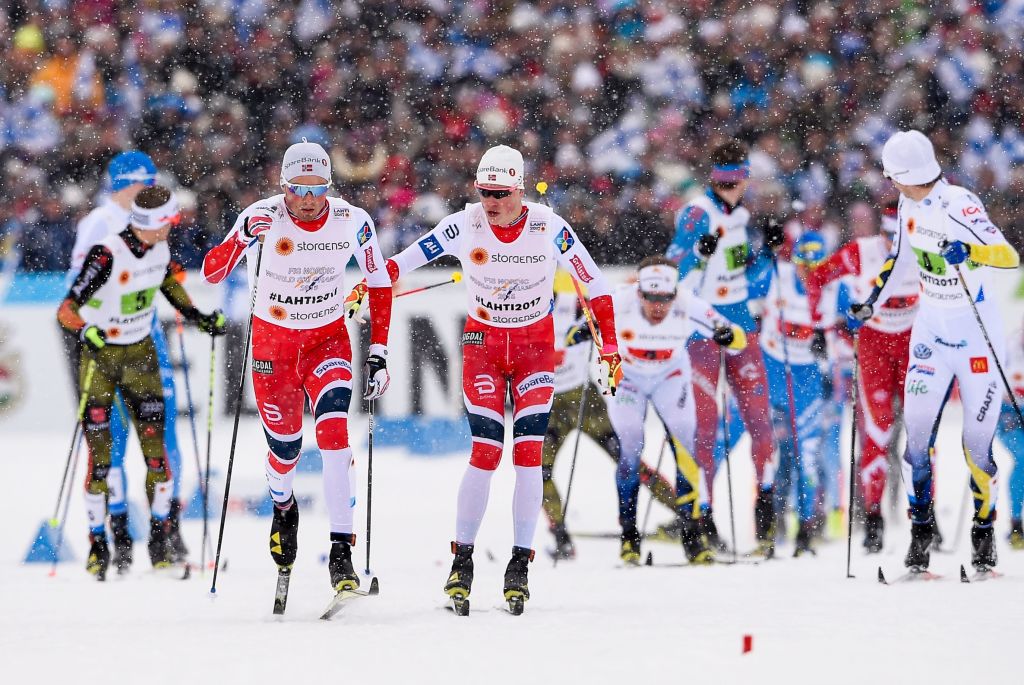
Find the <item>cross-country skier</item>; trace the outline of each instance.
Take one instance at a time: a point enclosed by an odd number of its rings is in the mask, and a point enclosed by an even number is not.
[[[586,345],[566,346],[565,333],[580,330],[576,323],[583,312],[569,273],[559,268],[555,274],[553,315],[555,330],[555,349],[554,394],[544,443],[542,465],[544,495],[543,504],[555,542],[554,555],[562,559],[575,557],[575,548],[564,520],[561,496],[553,479],[553,469],[559,451],[571,432],[578,427],[580,404],[584,385],[589,384],[581,429],[592,439],[617,463],[619,455],[619,446],[600,391],[591,381],[587,361],[590,347]],[[666,479],[651,466],[641,461],[639,465],[639,482],[649,488],[652,498],[675,512],[675,491]],[[676,526],[660,526],[659,532],[668,536],[675,530]]]
[[[742,329],[717,313],[710,305],[678,285],[678,271],[674,262],[666,257],[654,256],[641,261],[637,274],[637,283],[624,286],[615,292],[614,301],[618,334],[623,346],[623,379],[615,396],[607,398],[609,415],[620,446],[616,482],[619,498],[619,521],[622,528],[620,556],[626,564],[640,563],[640,533],[637,528],[637,509],[640,481],[638,468],[644,444],[645,417],[649,403],[671,437],[677,465],[676,490],[676,507],[684,553],[691,563],[711,563],[715,558],[700,531],[699,523],[701,495],[708,486],[693,456],[696,422],[690,366],[685,344],[693,333],[705,334],[718,345],[738,354],[747,343]]]
[[[528,563],[533,557],[532,542],[542,502],[542,450],[554,388],[554,331],[551,313],[556,264],[562,266],[582,285],[588,286],[603,345],[598,355],[607,392],[613,392],[621,374],[611,298],[604,277],[573,229],[548,206],[524,201],[524,164],[521,152],[501,144],[484,152],[476,171],[476,186],[481,201],[442,219],[435,228],[386,263],[393,281],[441,256],[453,255],[461,261],[467,286],[468,316],[463,336],[463,390],[472,436],[472,453],[458,493],[453,564],[445,589],[459,612],[466,610],[473,577],[473,545],[486,508],[491,479],[503,453],[505,398],[510,395],[513,406],[513,461],[516,473],[513,507],[514,544],[504,580],[504,593],[510,609],[516,614],[528,598]]]
[[[83,343],[78,381],[86,397],[83,429],[90,454],[86,493],[86,508],[90,529],[90,551],[86,570],[104,580],[110,559],[105,529],[107,513],[108,475],[111,465],[111,426],[115,393],[119,391],[135,426],[147,466],[146,489],[151,511],[148,551],[154,567],[167,566],[172,560],[168,531],[174,473],[166,458],[164,447],[165,407],[155,345],[151,334],[157,290],[185,317],[213,336],[224,333],[226,320],[219,310],[206,315],[198,313],[176,276],[182,268],[171,261],[166,241],[169,232],[179,219],[178,204],[169,190],[158,185],[140,190],[133,203],[127,228],[96,243],[88,250],[82,266],[58,312],[58,320],[67,330],[77,331]]]
[[[772,274],[765,304],[760,342],[764,353],[775,434],[779,445],[780,459],[776,485],[776,512],[784,511],[792,489],[796,489],[796,509],[799,521],[794,556],[812,551],[811,543],[815,530],[816,506],[820,481],[817,461],[821,447],[823,410],[822,376],[817,362],[827,354],[825,331],[814,328],[803,280],[809,270],[826,256],[823,236],[814,232],[806,232],[793,245],[791,261],[779,260]]]
[[[989,218],[979,198],[968,190],[945,182],[929,138],[917,131],[896,132],[884,145],[882,157],[883,172],[901,193],[898,211],[899,228],[893,256],[882,267],[875,288],[864,303],[851,305],[853,315],[865,322],[897,292],[907,270],[918,270],[921,297],[910,340],[911,366],[908,370],[903,404],[907,443],[904,459],[904,481],[907,486],[913,537],[904,563],[915,573],[928,568],[934,525],[931,452],[944,406],[956,379],[963,407],[963,447],[969,470],[974,502],[972,541],[972,564],[980,572],[995,566],[997,559],[992,526],[996,513],[996,468],[991,449],[1004,390],[997,366],[1004,356],[1005,340],[1000,316],[990,283],[990,268],[1016,269],[1020,257]],[[984,338],[985,332],[994,347],[995,358]]]
[[[78,223],[67,282],[69,287],[80,271],[86,256],[91,247],[106,237],[117,234],[127,227],[132,202],[141,190],[156,183],[157,169],[148,155],[135,149],[116,154],[109,163],[106,172],[110,193]],[[108,474],[108,506],[114,545],[113,562],[118,571],[125,572],[132,563],[132,540],[128,521],[127,488],[123,466],[128,441],[129,423],[128,411],[118,391],[115,396],[110,428],[112,437],[111,464]],[[181,454],[178,445],[176,431],[177,408],[173,374],[164,333],[158,318],[154,314],[151,334],[156,349],[160,367],[165,409],[164,446],[172,472],[180,476],[174,479],[169,520],[169,539],[175,561],[183,560],[188,553],[179,530]],[[78,397],[78,380],[81,342],[73,331],[61,327],[65,348],[77,401]]]
[[[1024,428],[1016,411],[1008,398],[1004,398],[997,428],[997,435],[1000,441],[1013,457],[1014,461],[1008,484],[1008,494],[1010,498],[1011,526],[1009,537],[1011,548],[1024,551],[1024,525],[1022,525],[1022,512],[1024,512]],[[1016,397],[1018,406],[1024,405],[1024,329],[1017,329],[1007,341],[1007,360],[1006,371],[1008,379]]]
[[[316,441],[323,458],[323,486],[330,522],[330,551],[328,567],[332,587],[339,593],[360,586],[350,555],[354,543],[352,494],[348,472],[353,462],[347,422],[353,382],[352,353],[344,318],[345,267],[353,256],[368,281],[371,316],[371,337],[365,369],[364,399],[373,400],[382,395],[390,383],[386,363],[392,292],[370,214],[342,199],[328,196],[332,178],[330,158],[321,146],[304,141],[289,147],[284,154],[280,178],[281,193],[253,203],[240,214],[224,241],[205,256],[202,273],[211,284],[224,280],[244,254],[255,295],[252,324],[252,383],[269,450],[264,465],[274,508],[269,551],[281,574],[288,574],[297,556],[298,507],[292,485],[301,449],[303,408],[308,399],[316,423]]]
[[[893,284],[892,296],[868,318],[858,332],[858,433],[861,449],[859,472],[866,516],[864,546],[871,553],[881,552],[883,544],[884,521],[882,515],[882,500],[885,490],[888,469],[887,452],[895,436],[893,425],[895,415],[894,400],[902,401],[905,378],[909,365],[911,327],[918,309],[918,276],[913,270],[908,270],[898,284]],[[827,284],[848,276],[852,278],[853,300],[861,303],[869,297],[876,278],[891,251],[898,225],[895,202],[883,212],[880,234],[851,240],[810,273],[807,279],[807,290],[816,322],[821,320],[818,305],[822,289]]]
[[[712,167],[710,184],[706,191],[683,208],[678,216],[675,235],[666,255],[679,265],[680,277],[695,285],[696,295],[714,306],[718,313],[742,327],[750,343],[739,355],[724,355],[712,340],[696,336],[687,344],[694,375],[697,424],[695,457],[703,470],[710,490],[714,475],[714,453],[719,420],[715,393],[722,364],[729,384],[738,402],[745,426],[750,434],[758,491],[754,512],[756,534],[760,551],[768,555],[772,547],[774,519],[773,507],[774,449],[762,349],[757,343],[756,323],[748,307],[748,273],[761,269],[762,252],[752,253],[747,229],[750,213],[741,203],[747,184],[749,165],[747,147],[739,141],[731,141],[714,149],[710,156]],[[702,520],[705,531],[718,547],[717,528],[709,507]],[[774,248],[780,246],[784,238],[782,227],[773,223],[765,238]]]

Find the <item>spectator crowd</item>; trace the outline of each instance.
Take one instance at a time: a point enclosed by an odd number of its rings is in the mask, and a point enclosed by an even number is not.
[[[222,237],[241,207],[276,191],[281,153],[302,137],[325,145],[334,160],[336,193],[372,212],[389,254],[473,198],[472,172],[485,147],[504,142],[524,151],[530,181],[547,180],[550,197],[603,263],[630,263],[666,248],[676,211],[705,182],[707,150],[733,136],[751,145],[752,181],[747,203],[755,217],[791,217],[824,230],[835,240],[871,231],[893,190],[880,174],[880,146],[895,129],[917,127],[933,139],[948,178],[975,188],[1013,244],[1022,247],[1024,182],[1024,0],[862,0],[858,2],[698,0],[495,0],[137,0],[6,0],[0,13],[0,257],[29,271],[66,269],[76,222],[104,191],[104,165],[120,149],[144,149],[180,193],[187,217],[172,243],[175,255],[191,268]]]

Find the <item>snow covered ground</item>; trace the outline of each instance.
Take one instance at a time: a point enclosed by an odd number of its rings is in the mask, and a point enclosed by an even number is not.
[[[674,682],[842,683],[895,682],[899,676],[939,683],[977,678],[1003,683],[1020,674],[1021,609],[1024,604],[1024,552],[1012,552],[1005,543],[1008,516],[998,522],[1001,580],[966,587],[957,580],[958,565],[969,560],[966,526],[956,554],[933,554],[932,570],[947,576],[939,582],[884,587],[875,582],[875,565],[882,563],[891,578],[899,574],[910,531],[902,515],[891,525],[884,554],[868,558],[854,545],[854,580],[845,579],[845,543],[822,545],[816,558],[790,559],[791,548],[780,549],[780,560],[757,566],[684,568],[680,548],[658,542],[648,545],[663,568],[620,568],[616,539],[578,539],[578,558],[556,568],[541,552],[531,569],[532,598],[522,618],[501,611],[501,580],[510,545],[511,468],[504,464],[494,482],[489,511],[479,538],[472,617],[459,619],[443,609],[456,490],[466,457],[414,458],[398,450],[377,450],[374,462],[373,568],[382,583],[380,597],[355,601],[329,624],[316,618],[331,596],[326,569],[327,527],[318,474],[297,477],[296,494],[316,497],[313,507],[302,510],[299,560],[294,571],[287,614],[281,621],[271,615],[275,571],[265,547],[270,520],[235,511],[229,514],[224,552],[229,568],[219,576],[217,600],[209,599],[210,573],[181,582],[150,574],[143,544],[138,545],[132,575],[99,585],[82,568],[86,547],[79,472],[67,530],[77,560],[48,575],[49,566],[20,564],[40,522],[50,515],[68,439],[63,425],[49,434],[3,435],[2,444],[19,487],[6,489],[2,499],[7,544],[0,546],[0,644],[5,682],[86,682],[129,675],[143,682],[311,682],[424,683],[623,682],[655,676]],[[612,463],[584,438],[570,513],[570,526],[577,531],[616,531]],[[939,439],[939,519],[948,540],[954,535],[967,472],[958,450],[959,405],[952,405]],[[232,496],[261,495],[263,438],[255,422],[243,422]],[[740,549],[752,546],[750,460],[736,458],[735,470]],[[141,500],[142,462],[135,447],[128,456],[132,496]],[[223,471],[229,437],[227,425],[217,428],[216,462]],[[198,558],[201,524],[190,520],[184,526],[187,543]],[[727,532],[725,481],[715,484],[720,526]],[[195,487],[191,449],[185,441],[186,493]],[[564,492],[570,454],[565,450],[555,472]],[[363,497],[357,513],[359,536],[357,567],[363,562]],[[654,461],[660,441],[653,425],[647,459]],[[358,447],[361,492],[365,492],[364,447]],[[742,655],[743,635],[752,635],[753,651]],[[535,541],[539,551],[551,542],[543,529]],[[651,524],[668,519],[668,511],[655,509]],[[354,423],[353,435],[365,435],[365,423]],[[999,450],[1000,467],[1009,461]]]

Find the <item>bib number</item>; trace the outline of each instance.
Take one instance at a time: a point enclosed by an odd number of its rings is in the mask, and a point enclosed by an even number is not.
[[[913,248],[916,255],[918,263],[921,269],[931,274],[938,276],[944,276],[946,273],[946,260],[939,254],[930,252],[917,248]]]
[[[745,268],[748,256],[748,247],[747,242],[727,248],[724,253],[727,270],[737,270]]]
[[[130,315],[149,308],[152,304],[157,288],[153,287],[123,295],[121,299],[121,311],[122,315]]]

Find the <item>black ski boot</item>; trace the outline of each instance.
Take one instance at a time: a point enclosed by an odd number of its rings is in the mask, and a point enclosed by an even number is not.
[[[624,528],[620,538],[620,557],[623,562],[629,565],[640,565],[640,560],[641,538],[639,531],[634,527]]]
[[[166,568],[172,564],[171,553],[168,536],[168,520],[155,517],[151,517],[150,522],[150,531],[148,545],[149,556],[152,564],[155,569]]]
[[[90,549],[87,561],[86,570],[90,573],[96,576],[98,581],[104,581],[110,562],[110,554],[105,531],[96,534],[90,533],[89,537],[90,543]]]
[[[793,556],[798,557],[806,555],[815,555],[816,553],[812,546],[812,542],[815,538],[816,526],[813,519],[808,521],[801,521],[799,525],[795,540],[795,547]]]
[[[299,510],[294,495],[284,505],[274,504],[269,546],[271,557],[279,569],[290,569],[294,563],[297,555],[297,530],[299,522]]]
[[[1024,526],[1021,519],[1013,519],[1011,522],[1011,531],[1009,535],[1009,543],[1011,548],[1015,550],[1024,550]]]
[[[473,580],[474,568],[472,557],[475,545],[469,544],[462,544],[452,541],[451,548],[454,558],[451,570],[443,591],[451,598],[453,611],[460,616],[467,616],[469,612],[469,597]]]
[[[757,548],[755,553],[767,559],[774,557],[776,530],[774,504],[774,489],[759,489],[755,506],[754,516],[755,522],[755,534],[757,541]]]
[[[975,520],[971,530],[972,556],[971,564],[977,572],[982,573],[991,570],[997,563],[997,557],[992,520],[990,519],[983,524]]]
[[[127,573],[133,561],[133,540],[131,536],[127,512],[110,516],[110,525],[113,536],[114,550],[113,565],[119,574]]]
[[[699,519],[695,520],[684,515],[679,517],[679,525],[680,537],[684,553],[689,563],[697,565],[708,565],[715,563],[715,552],[707,546],[705,539],[701,533]]]
[[[525,603],[530,597],[528,586],[528,564],[534,559],[534,551],[528,548],[515,546],[512,549],[512,556],[507,566],[504,578],[504,597],[508,604],[508,611],[514,615],[519,615],[523,613]]]
[[[709,507],[703,514],[699,521],[701,534],[705,537],[707,547],[716,552],[724,552],[728,551],[728,547],[720,538],[713,516],[713,511]]]
[[[925,523],[912,522],[911,531],[912,539],[904,562],[906,567],[913,573],[921,573],[927,571],[930,560],[930,554],[929,550],[934,540],[934,522],[931,520]]]
[[[932,548],[938,551],[942,551],[941,548],[944,539],[939,529],[937,519],[933,518],[933,537]]]
[[[884,520],[881,513],[870,513],[866,515],[865,526],[865,535],[863,545],[867,552],[873,554],[881,552],[883,548],[884,526]]]
[[[566,560],[575,558],[575,547],[564,525],[557,525],[550,529],[555,538],[555,546],[552,557],[561,560]]]
[[[172,499],[168,519],[168,540],[172,561],[176,563],[186,561],[188,554],[188,550],[182,539],[179,526],[181,505],[179,499]]]
[[[331,533],[331,547],[328,564],[331,585],[336,592],[357,589],[361,583],[353,565],[351,548],[355,543],[355,534],[343,534]]]

